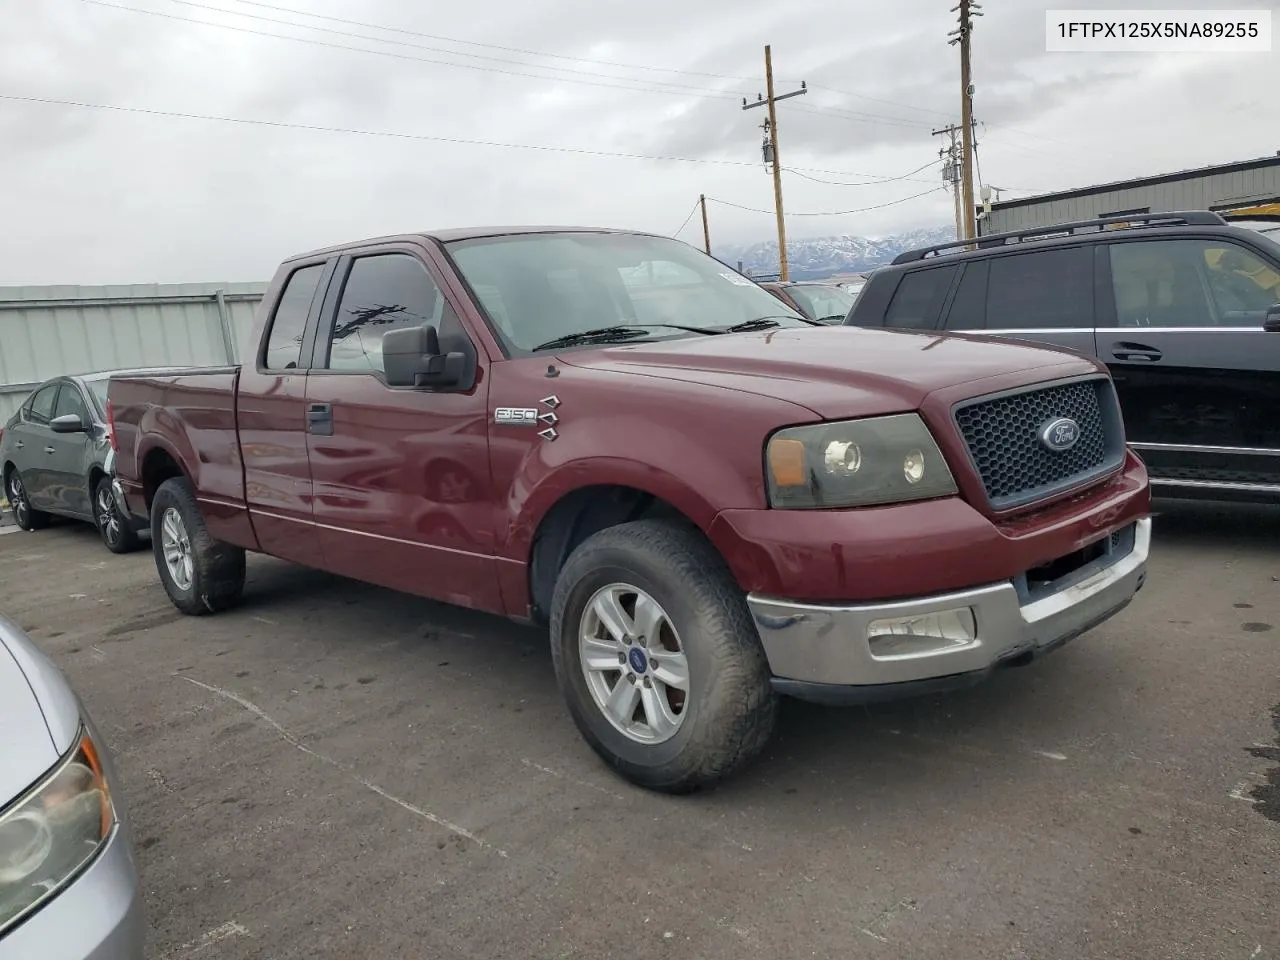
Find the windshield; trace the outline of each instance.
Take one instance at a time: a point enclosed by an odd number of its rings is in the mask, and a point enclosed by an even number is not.
[[[683,242],[666,238],[631,234],[581,233],[547,233],[473,239],[448,243],[448,251],[485,312],[493,328],[512,355],[526,355],[539,346],[577,333],[609,327],[654,325],[641,339],[665,339],[699,334],[661,326],[671,324],[718,332],[735,325],[767,317],[781,327],[803,327],[804,320],[751,280]]]
[[[787,291],[812,319],[835,323],[843,321],[853,304],[854,297],[841,288],[833,285],[812,285],[792,285]]]

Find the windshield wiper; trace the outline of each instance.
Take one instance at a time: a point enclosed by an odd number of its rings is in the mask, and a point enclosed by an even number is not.
[[[665,323],[651,324],[615,325],[571,333],[545,342],[533,347],[532,351],[537,351],[585,344],[622,342],[646,336],[651,329],[662,328],[670,328],[698,334],[718,334],[726,331],[716,329]]]
[[[826,323],[832,321],[842,321],[847,318],[847,313],[839,313],[820,318],[820,322]]]

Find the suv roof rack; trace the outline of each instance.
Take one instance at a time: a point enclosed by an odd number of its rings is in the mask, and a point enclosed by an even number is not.
[[[960,252],[969,247],[980,249],[1003,246],[1028,240],[1052,238],[1086,232],[1097,232],[1108,225],[1121,225],[1125,228],[1155,227],[1193,225],[1200,226],[1228,226],[1228,221],[1218,213],[1210,211],[1185,211],[1162,213],[1112,216],[1045,226],[979,237],[969,240],[956,240],[903,252],[892,261],[894,265],[922,260],[930,256],[940,256],[950,252]]]

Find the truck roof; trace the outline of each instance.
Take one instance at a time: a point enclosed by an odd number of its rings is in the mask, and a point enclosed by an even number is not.
[[[518,226],[461,227],[390,235],[342,243],[297,254],[288,258],[285,262],[377,244],[399,241],[427,239],[442,243],[490,237],[511,236],[554,233],[578,233],[629,234],[641,236],[658,236],[646,231],[612,228],[577,226],[525,225]]]

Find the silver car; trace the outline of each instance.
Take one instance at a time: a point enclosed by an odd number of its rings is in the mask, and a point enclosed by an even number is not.
[[[61,673],[15,624],[0,616],[0,960],[141,960],[144,937],[140,890],[129,826],[122,807],[115,770],[105,742]]]

